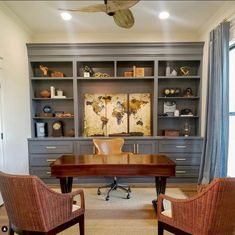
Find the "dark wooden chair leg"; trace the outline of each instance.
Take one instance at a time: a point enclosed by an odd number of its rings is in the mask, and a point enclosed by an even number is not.
[[[14,231],[11,226],[11,224],[9,224],[9,229],[8,234],[10,235],[14,235]]]
[[[84,235],[85,234],[84,227],[84,215],[81,215],[79,218],[79,225],[80,235]]]
[[[162,223],[158,221],[158,235],[163,235],[164,232],[163,225]]]

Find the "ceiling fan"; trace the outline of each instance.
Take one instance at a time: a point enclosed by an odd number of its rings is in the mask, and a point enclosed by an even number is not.
[[[77,11],[80,12],[91,12],[89,13],[96,12],[105,12],[107,15],[112,16],[116,24],[120,27],[127,28],[131,28],[134,24],[134,17],[132,13],[129,8],[130,8],[139,2],[139,0],[133,1],[123,0],[119,1],[115,0],[104,0],[104,4],[99,4],[91,5],[86,7],[82,7],[77,9],[63,9],[59,8],[59,10],[75,12]]]

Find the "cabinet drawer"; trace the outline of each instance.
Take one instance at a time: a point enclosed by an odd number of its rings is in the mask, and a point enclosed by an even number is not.
[[[51,171],[50,167],[30,167],[29,171],[31,175],[35,175],[39,177],[40,178],[51,178],[51,173],[50,169]]]
[[[32,153],[73,153],[73,142],[65,141],[37,141],[33,142],[30,142],[29,145],[29,152]]]
[[[159,140],[159,153],[178,153],[182,152],[189,153],[200,153],[202,150],[202,141],[200,140]]]
[[[31,154],[29,157],[30,166],[48,166],[59,157],[62,155],[60,154]]]
[[[176,166],[176,177],[198,177],[199,173],[199,166]]]
[[[168,157],[176,163],[176,165],[200,165],[201,154],[188,154],[182,153],[184,154],[178,153],[180,154],[167,154]]]

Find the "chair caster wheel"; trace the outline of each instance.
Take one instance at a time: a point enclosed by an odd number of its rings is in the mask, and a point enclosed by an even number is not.
[[[101,195],[101,193],[99,189],[97,192],[97,195]]]
[[[106,198],[106,201],[110,200],[109,199],[108,195]]]
[[[127,198],[128,199],[130,199],[130,195],[128,193]]]

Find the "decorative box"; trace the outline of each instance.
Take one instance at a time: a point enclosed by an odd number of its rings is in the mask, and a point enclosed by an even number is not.
[[[138,67],[136,67],[135,70],[135,76],[138,77],[144,77],[145,72],[144,74],[144,68]]]
[[[133,77],[133,72],[131,71],[125,71],[124,73],[124,77]]]
[[[179,136],[180,132],[179,130],[163,130],[162,135],[165,136]]]
[[[55,71],[51,73],[51,77],[64,77],[64,73],[56,71]]]

